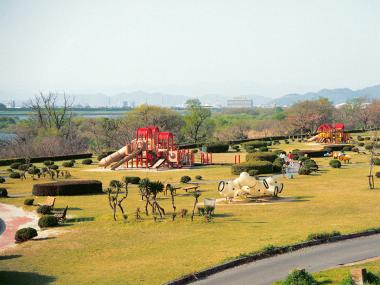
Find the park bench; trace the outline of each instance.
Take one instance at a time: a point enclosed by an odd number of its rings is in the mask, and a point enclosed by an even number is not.
[[[199,184],[193,184],[193,185],[182,188],[186,191],[184,192],[188,192],[188,190],[194,190],[194,191],[198,189],[200,187]]]
[[[62,212],[58,212],[54,213],[54,215],[58,220],[61,224],[62,223],[66,220],[66,216],[68,208],[68,206],[66,206],[66,207]]]
[[[165,183],[164,190],[164,194],[166,197],[169,190],[170,185],[174,190],[174,194],[176,194],[176,191],[180,189],[181,189],[181,187],[172,185],[173,184],[167,183],[166,185]]]
[[[52,209],[54,206],[56,198],[51,196],[48,196],[46,199],[45,203],[41,204],[38,204],[38,206],[50,206]]]

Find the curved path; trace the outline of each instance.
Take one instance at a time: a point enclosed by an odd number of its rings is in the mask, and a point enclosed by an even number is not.
[[[296,268],[304,268],[309,272],[315,272],[339,266],[380,256],[380,234],[358,238],[337,242],[315,246],[276,256],[240,266],[213,275],[192,284],[205,285],[214,285],[218,284],[229,285],[246,285],[244,284],[266,285],[285,278],[290,271]]]

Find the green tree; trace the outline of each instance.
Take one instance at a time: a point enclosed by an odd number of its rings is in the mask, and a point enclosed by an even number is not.
[[[200,101],[197,99],[190,99],[185,102],[186,109],[186,113],[184,116],[185,125],[183,129],[183,132],[188,141],[196,143],[203,142],[212,135],[212,130],[213,132],[214,125],[211,119],[211,110],[208,109],[202,106]]]

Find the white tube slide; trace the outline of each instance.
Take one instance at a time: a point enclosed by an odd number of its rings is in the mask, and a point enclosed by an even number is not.
[[[111,154],[104,158],[99,162],[99,166],[104,167],[106,167],[105,168],[111,164],[111,163],[120,161],[121,159],[125,157],[127,148],[128,147],[124,146],[117,151]]]

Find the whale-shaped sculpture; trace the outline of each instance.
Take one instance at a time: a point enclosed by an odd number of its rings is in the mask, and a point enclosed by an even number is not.
[[[250,175],[246,172],[242,172],[239,177],[233,180],[220,181],[218,186],[218,190],[221,196],[231,200],[238,197],[245,197],[276,196],[283,191],[284,183],[279,183],[273,177],[269,177],[262,180],[258,180]]]

